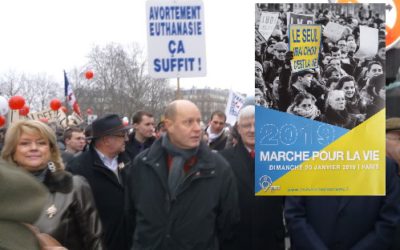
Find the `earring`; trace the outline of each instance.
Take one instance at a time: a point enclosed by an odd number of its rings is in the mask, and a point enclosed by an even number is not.
[[[54,163],[50,161],[51,162],[48,162],[47,166],[48,164],[48,170],[49,168],[50,172],[54,173],[56,171],[56,167]]]

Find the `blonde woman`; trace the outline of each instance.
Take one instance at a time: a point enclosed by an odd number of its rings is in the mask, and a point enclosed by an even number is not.
[[[100,238],[102,230],[92,195],[92,191],[84,178],[77,176],[73,176],[65,171],[57,144],[55,134],[53,130],[45,124],[39,121],[29,120],[24,120],[11,125],[7,131],[3,149],[1,156],[5,161],[12,163],[16,166],[25,170],[34,176],[36,180],[44,184],[48,189],[50,193],[47,202],[41,215],[35,224],[41,232],[49,234],[59,241],[61,244],[70,250],[91,249],[104,249]]]

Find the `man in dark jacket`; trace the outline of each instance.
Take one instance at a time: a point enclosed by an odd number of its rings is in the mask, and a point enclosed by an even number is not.
[[[111,114],[95,120],[92,125],[92,135],[91,146],[89,150],[84,152],[68,164],[68,170],[74,174],[82,175],[87,179],[92,189],[98,211],[103,227],[104,234],[103,239],[107,249],[124,250],[129,249],[129,227],[124,215],[124,190],[125,170],[130,164],[129,158],[122,153],[125,151],[125,144],[128,139],[127,131],[130,127],[124,126],[121,119],[115,114]]]
[[[269,249],[274,250],[284,249],[283,201],[283,197],[256,197],[254,189],[254,157],[255,135],[255,109],[254,105],[248,105],[240,110],[238,118],[238,122],[237,126],[240,138],[236,146],[220,152],[230,164],[235,175],[238,189],[240,212],[240,221],[232,241],[226,243],[223,249],[236,250],[246,249],[253,250]]]
[[[126,151],[132,161],[133,161],[136,156],[145,149],[151,146],[155,139],[153,135],[154,129],[154,120],[153,115],[145,111],[139,111],[134,114],[132,121],[134,129],[134,133],[131,134],[126,146]]]
[[[225,128],[226,116],[224,112],[217,110],[212,113],[211,116],[208,127],[207,127],[205,132],[208,134],[208,143],[210,148],[217,151],[223,150],[225,147],[227,139],[227,135],[225,133]]]
[[[157,140],[150,148],[141,153],[136,157],[132,169],[128,171],[127,186],[127,211],[135,223],[135,231],[133,237],[133,249],[142,249],[183,250],[185,249],[210,250],[219,250],[219,243],[230,236],[232,225],[237,223],[239,214],[238,209],[236,185],[232,171],[227,162],[219,155],[211,151],[201,140],[202,131],[200,125],[201,117],[199,109],[192,102],[185,100],[177,100],[168,105],[165,112],[165,126],[168,133]]]
[[[396,227],[400,219],[400,193],[399,180],[397,174],[397,166],[395,162],[387,158],[386,163],[386,196],[346,196],[338,197],[330,196],[286,197],[285,210],[285,215],[287,222],[293,250],[298,250],[349,249],[388,249],[391,245],[394,239]]]

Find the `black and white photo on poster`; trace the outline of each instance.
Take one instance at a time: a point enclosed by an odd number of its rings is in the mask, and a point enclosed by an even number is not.
[[[353,128],[370,118],[385,106],[385,4],[348,4],[344,5],[324,3],[311,3],[279,4],[257,3],[255,14],[255,94],[257,104],[269,108],[285,112],[348,129]],[[320,44],[317,53],[317,66],[300,70],[293,69],[293,62],[299,54],[297,50],[293,50],[296,37],[289,32],[292,25],[320,27],[321,31]],[[302,37],[304,41],[302,53],[311,53],[304,48],[306,43],[312,40],[315,33],[310,29],[303,29]]]

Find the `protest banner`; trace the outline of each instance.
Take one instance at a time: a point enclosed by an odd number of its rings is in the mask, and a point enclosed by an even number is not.
[[[323,34],[325,36],[331,40],[331,41],[336,42],[346,34],[346,27],[339,24],[333,22],[329,22],[324,29]]]
[[[274,30],[276,26],[278,21],[279,13],[267,12],[262,12],[259,22],[259,25],[258,30],[260,33],[264,38],[264,39],[268,40]]]
[[[355,56],[359,58],[366,57],[374,57],[376,54],[378,50],[378,42],[379,44],[378,37],[378,29],[369,27],[367,26],[360,26],[360,45],[358,50],[355,55]]]
[[[206,75],[205,31],[204,26],[204,10],[202,1],[198,0],[191,0],[187,1],[179,0],[148,0],[146,4],[147,24],[148,56],[149,72],[150,76],[157,78],[197,77]]]
[[[263,37],[259,31],[258,32],[256,28],[255,30],[255,43],[256,45],[260,45],[267,42],[267,40]]]
[[[245,98],[241,95],[231,90],[230,90],[228,99],[225,111],[226,118],[226,123],[228,123],[232,125],[232,127],[235,123],[237,119],[238,114],[244,102]]]
[[[289,25],[289,50],[293,52],[293,59],[291,62],[292,72],[298,72],[303,70],[317,68],[318,66],[318,59],[321,42],[321,25]]]
[[[287,18],[288,22],[290,25],[297,24],[314,24],[314,16],[312,15],[307,15],[295,13],[290,12],[288,13],[287,14]]]

